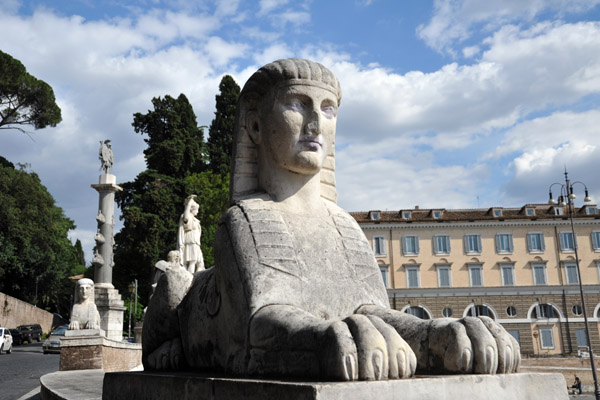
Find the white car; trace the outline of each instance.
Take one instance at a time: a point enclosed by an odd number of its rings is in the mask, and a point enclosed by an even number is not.
[[[9,354],[12,352],[12,347],[13,341],[12,336],[9,329],[0,327],[0,355],[3,351]]]

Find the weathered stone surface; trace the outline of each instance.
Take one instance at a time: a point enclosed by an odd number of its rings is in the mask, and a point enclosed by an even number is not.
[[[127,371],[141,364],[142,349],[140,343],[131,343],[120,341],[114,341],[98,335],[81,335],[77,336],[69,335],[61,339],[61,346],[60,371],[91,369],[101,369],[105,371]],[[85,333],[90,333],[83,331],[66,331],[74,333],[80,332]]]
[[[103,399],[115,400],[136,398],[214,400],[229,399],[260,400],[280,399],[293,400],[376,400],[456,400],[475,399],[498,400],[516,399],[521,400],[568,400],[565,378],[558,374],[537,374],[485,375],[431,376],[404,380],[349,382],[344,383],[320,382],[303,382],[231,378],[191,375],[183,373],[159,373],[125,372],[105,374],[103,389]]]
[[[240,94],[234,139],[232,206],[221,219],[215,237],[215,267],[195,274],[191,286],[183,285],[175,274],[167,274],[160,280],[148,310],[153,316],[145,321],[143,346],[145,369],[196,369],[228,372],[240,375],[296,377],[336,380],[383,380],[411,377],[418,365],[419,370],[459,373],[508,373],[518,370],[520,359],[518,343],[502,328],[490,320],[472,318],[425,321],[390,309],[381,274],[369,244],[355,220],[335,204],[334,149],[337,114],[341,93],[337,79],[326,67],[308,60],[288,59],[267,64],[251,77]]]
[[[71,318],[68,329],[71,330],[81,330],[86,329],[93,330],[100,330],[100,324],[101,320],[100,315],[95,304],[94,283],[91,279],[84,278],[79,280],[78,279],[74,304],[71,313]]]

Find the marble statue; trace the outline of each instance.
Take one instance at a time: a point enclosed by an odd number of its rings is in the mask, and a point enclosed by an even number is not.
[[[428,373],[509,373],[519,370],[520,356],[518,343],[500,326],[487,317],[425,320],[391,309],[381,275],[370,245],[355,220],[336,204],[334,149],[337,115],[341,99],[339,82],[332,72],[320,64],[308,60],[288,59],[267,64],[251,76],[241,92],[236,118],[231,190],[232,205],[220,220],[214,242],[215,267],[195,274],[192,280],[177,270],[166,270],[149,305],[143,335],[143,362],[146,370],[189,369],[220,372],[250,376],[274,376],[347,381],[397,379],[413,376],[416,370]]]
[[[75,300],[71,314],[71,318],[68,329],[70,330],[89,329],[100,329],[100,316],[94,301],[94,282],[90,279],[85,278],[78,280],[77,284]]]
[[[114,162],[112,148],[110,140],[105,140],[104,142],[100,141],[99,154],[99,158],[101,162],[101,169],[105,171],[106,174],[110,173],[110,169],[112,168]]]
[[[180,262],[189,272],[193,273],[204,270],[204,263],[201,248],[201,226],[200,222],[196,217],[199,210],[199,204],[195,201],[196,195],[189,195],[184,202],[184,213],[180,216],[178,234],[177,238],[180,255]]]

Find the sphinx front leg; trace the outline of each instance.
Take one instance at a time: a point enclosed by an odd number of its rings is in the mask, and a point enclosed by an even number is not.
[[[343,320],[322,320],[309,313],[292,306],[274,305],[259,310],[252,319],[250,330],[250,360],[248,370],[250,374],[292,376],[349,381],[358,379],[365,380],[397,379],[413,375],[416,367],[416,360],[412,351],[395,330],[388,326],[379,318],[360,315],[353,315]]]
[[[467,317],[460,319],[443,318],[432,320],[423,320],[401,312],[377,306],[367,305],[359,308],[356,313],[378,316],[395,329],[411,346],[417,357],[417,369],[422,371],[440,373],[477,373],[484,374],[509,373],[518,371],[520,364],[520,350],[519,346],[512,336],[505,331],[503,327],[486,317]]]

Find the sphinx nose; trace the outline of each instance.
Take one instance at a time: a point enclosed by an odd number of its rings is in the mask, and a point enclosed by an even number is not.
[[[320,134],[321,134],[321,126],[320,117],[318,113],[317,112],[313,112],[305,126],[305,132],[307,135],[316,136]]]

